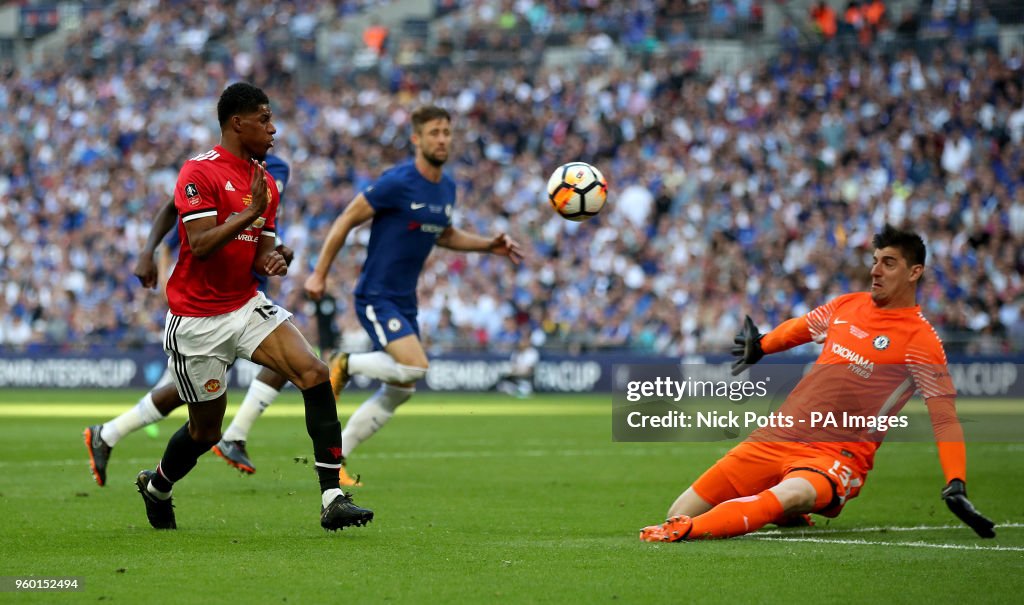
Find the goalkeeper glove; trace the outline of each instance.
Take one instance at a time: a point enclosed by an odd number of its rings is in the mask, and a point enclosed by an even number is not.
[[[730,353],[738,358],[732,363],[732,376],[738,375],[750,366],[758,362],[764,355],[760,342],[763,337],[751,318],[747,315],[741,330],[734,339],[734,345]]]
[[[942,491],[942,497],[950,510],[961,520],[975,531],[981,538],[995,538],[994,530],[995,524],[976,510],[967,497],[965,483],[959,479],[952,479]]]

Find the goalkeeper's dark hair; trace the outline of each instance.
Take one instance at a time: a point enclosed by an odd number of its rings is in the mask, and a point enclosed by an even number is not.
[[[414,133],[420,133],[422,127],[426,123],[436,119],[444,119],[451,123],[451,114],[444,108],[432,105],[418,107],[411,115],[411,122]]]
[[[269,99],[262,89],[245,82],[238,82],[230,85],[222,92],[217,105],[217,110],[219,123],[222,128],[232,116],[257,112],[261,105],[269,105]]]
[[[898,229],[887,223],[881,232],[875,234],[873,238],[873,245],[876,250],[888,247],[893,247],[898,249],[911,266],[918,264],[924,265],[926,260],[926,247],[921,237],[913,232]]]

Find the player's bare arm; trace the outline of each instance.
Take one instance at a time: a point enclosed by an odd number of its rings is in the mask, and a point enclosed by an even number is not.
[[[519,264],[523,258],[521,246],[513,239],[506,234],[502,233],[491,239],[450,226],[437,238],[436,245],[453,250],[471,252],[489,252],[496,255],[508,257],[513,264]]]
[[[218,225],[215,217],[206,217],[184,223],[192,254],[199,258],[204,258],[220,249],[262,216],[268,206],[270,198],[264,165],[254,161],[254,170],[251,184],[252,200],[250,204],[245,210],[230,217],[223,223]]]
[[[144,246],[140,253],[133,272],[145,288],[155,288],[158,282],[158,268],[154,260],[154,256],[156,248],[170,230],[175,226],[178,215],[172,196],[160,209],[155,216],[151,229]]]
[[[333,261],[344,244],[351,230],[371,219],[376,212],[361,192],[353,200],[338,217],[331,226],[320,251],[316,266],[303,285],[308,296],[315,301],[321,300],[326,287],[326,276]]]
[[[260,239],[259,247],[253,263],[253,271],[260,275],[269,276],[282,276],[287,274],[288,266],[289,262],[279,250],[276,245],[275,238],[268,233],[264,233]]]

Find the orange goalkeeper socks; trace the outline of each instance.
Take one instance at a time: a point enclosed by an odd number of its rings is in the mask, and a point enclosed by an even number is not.
[[[756,531],[765,525],[783,517],[783,508],[777,497],[768,489],[754,496],[737,498],[723,502],[707,512],[692,519],[692,528],[687,539],[691,540],[728,538]]]

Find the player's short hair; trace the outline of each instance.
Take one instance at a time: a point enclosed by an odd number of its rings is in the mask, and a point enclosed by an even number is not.
[[[916,233],[898,229],[887,223],[881,232],[875,234],[873,238],[873,245],[876,250],[888,247],[893,247],[898,249],[911,266],[918,264],[924,265],[926,258],[926,247],[921,237]]]
[[[223,127],[232,116],[257,112],[261,105],[269,105],[269,99],[262,89],[245,82],[236,82],[227,87],[220,96],[217,106],[219,124]]]
[[[444,119],[451,122],[451,115],[446,109],[432,105],[418,107],[411,115],[411,121],[413,132],[419,133],[423,125],[435,119]]]

